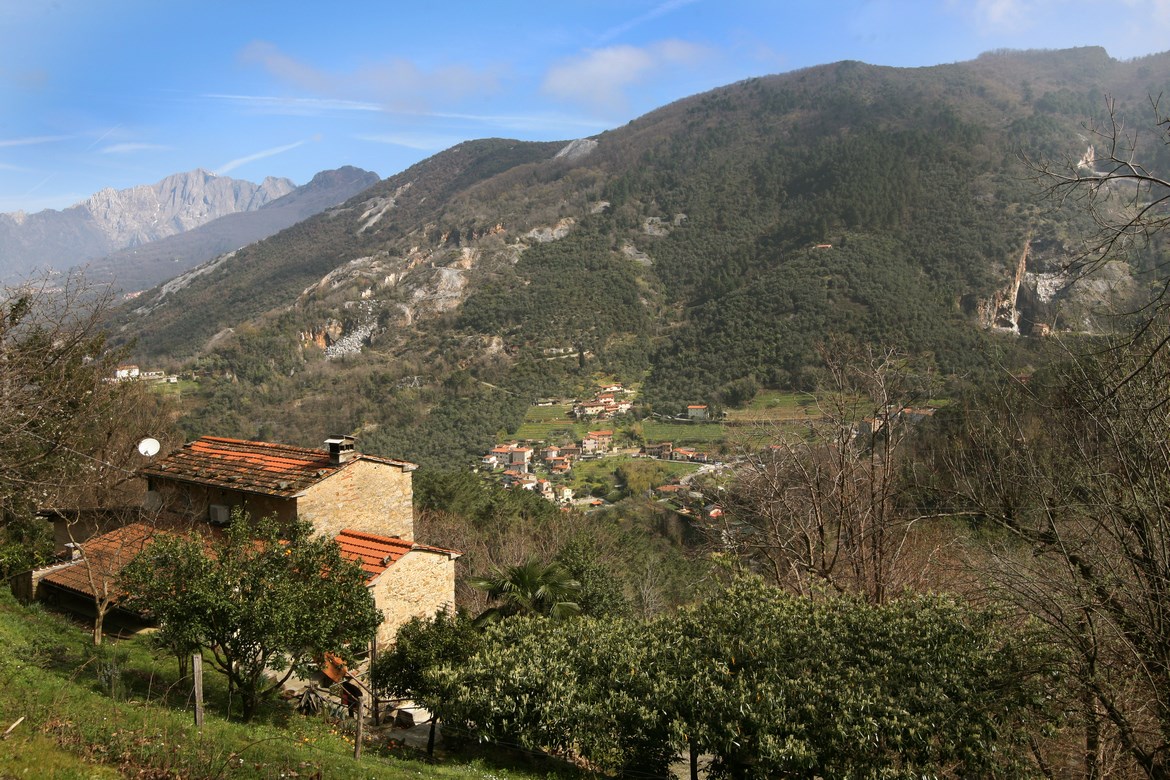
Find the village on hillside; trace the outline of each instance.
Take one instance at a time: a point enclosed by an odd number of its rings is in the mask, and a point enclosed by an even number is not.
[[[669,441],[639,444],[611,428],[598,428],[575,440],[515,439],[498,443],[479,460],[476,470],[499,482],[504,488],[531,490],[557,504],[599,507],[607,502],[600,496],[578,495],[572,486],[574,464],[614,457],[651,458],[666,461],[705,464],[715,463],[713,454],[690,447],[676,447]],[[593,397],[583,400],[559,401],[575,421],[598,423],[628,415],[634,406],[634,393],[619,383],[602,383]],[[700,422],[708,419],[707,405],[694,404],[688,407],[686,420]],[[656,488],[655,493],[662,497],[674,498],[683,486],[675,479]],[[554,400],[540,402],[541,407],[559,405]]]

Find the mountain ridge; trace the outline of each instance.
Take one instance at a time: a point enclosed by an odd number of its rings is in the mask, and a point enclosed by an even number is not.
[[[143,244],[185,231],[227,214],[256,209],[293,191],[296,185],[288,179],[269,177],[260,184],[213,174],[202,169],[174,174],[153,183],[117,190],[106,188],[63,210],[48,209],[34,213],[0,214],[0,280],[36,273],[37,269],[63,271],[119,249]]]
[[[223,380],[187,421],[195,428],[314,442],[321,429],[367,431],[367,446],[426,462],[470,457],[500,430],[515,430],[517,409],[483,388],[501,388],[519,398],[575,393],[600,375],[642,385],[641,411],[672,414],[688,403],[727,404],[749,386],[808,389],[818,385],[818,346],[830,338],[897,346],[943,378],[987,370],[1035,327],[1060,332],[1094,327],[1107,292],[1088,302],[1073,301],[1047,276],[1043,296],[1027,286],[1072,260],[1085,215],[1041,204],[1019,151],[1050,157],[1084,152],[1086,115],[1103,110],[1103,95],[1116,95],[1125,120],[1141,121],[1150,95],[1170,86],[1170,54],[1121,63],[1096,47],[1066,51],[993,53],[965,63],[910,70],[844,62],[740,82],[670,104],[587,140],[531,143],[489,138],[460,144],[382,181],[358,197],[214,263],[182,287],[147,292],[124,315],[117,340],[135,339],[140,359],[192,360]],[[1146,259],[1136,256],[1126,274],[1150,273]],[[1006,328],[994,329],[1001,303],[1009,309]],[[547,360],[568,350],[578,361]],[[341,387],[354,395],[337,404]]]

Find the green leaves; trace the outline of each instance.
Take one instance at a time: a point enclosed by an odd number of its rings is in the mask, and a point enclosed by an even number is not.
[[[178,654],[200,649],[211,651],[216,666],[243,692],[244,719],[251,718],[260,697],[284,681],[268,681],[269,670],[285,671],[284,678],[325,652],[347,657],[370,641],[381,618],[358,565],[342,559],[334,541],[313,535],[311,525],[297,522],[282,528],[272,518],[254,522],[237,510],[225,538],[210,542],[198,537],[163,536],[137,557],[123,573],[123,583],[131,595],[127,605],[151,615],[160,623],[164,643]]]
[[[481,736],[582,757],[600,771],[660,773],[687,746],[714,756],[717,777],[924,777],[955,771],[982,777],[1021,777],[1029,773],[1020,751],[1042,690],[1040,684],[1046,656],[1029,631],[1006,632],[994,616],[945,597],[919,597],[876,607],[854,599],[809,600],[790,596],[754,580],[743,580],[702,605],[654,622],[584,618],[564,623],[517,618],[489,626],[479,650],[461,665],[445,667],[441,677],[449,695],[446,716]]]

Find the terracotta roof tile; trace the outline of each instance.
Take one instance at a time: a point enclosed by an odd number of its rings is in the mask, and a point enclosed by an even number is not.
[[[80,545],[85,556],[44,576],[43,581],[82,595],[94,597],[95,590],[113,595],[113,588],[122,569],[158,535],[169,532],[148,524],[136,522],[95,537]]]
[[[358,562],[362,567],[368,580],[373,580],[409,552],[415,550],[458,556],[460,553],[447,549],[418,544],[396,537],[389,537],[367,533],[350,529],[343,529],[336,538],[343,558]]]
[[[369,581],[378,576],[413,548],[412,542],[396,537],[386,537],[348,529],[344,529],[336,538],[343,558],[358,562],[362,567]]]
[[[291,498],[346,466],[332,464],[327,450],[311,449],[282,444],[241,440],[221,437],[204,436],[139,471],[145,477],[157,477],[220,487],[247,492]],[[412,471],[415,465],[402,461],[359,455],[360,459],[390,464]]]

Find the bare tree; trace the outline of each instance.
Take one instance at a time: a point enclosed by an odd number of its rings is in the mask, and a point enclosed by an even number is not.
[[[138,483],[133,470],[143,462],[133,445],[146,435],[168,440],[172,428],[163,402],[149,393],[143,384],[111,382],[121,355],[106,348],[104,325],[114,301],[109,290],[92,287],[81,276],[65,276],[0,290],[0,453],[0,534],[6,537],[5,567],[31,566],[35,559],[26,556],[29,538],[37,537],[31,512],[35,506],[94,505],[132,496]]]
[[[1060,161],[1024,156],[1024,161],[1047,200],[1058,205],[1078,208],[1091,219],[1094,229],[1085,236],[1083,245],[1067,265],[1067,270],[1079,276],[1090,274],[1112,259],[1133,257],[1134,253],[1149,249],[1170,226],[1170,179],[1144,164],[1143,160],[1155,157],[1147,142],[1152,137],[1163,146],[1170,145],[1170,119],[1161,108],[1161,96],[1150,98],[1151,121],[1136,128],[1128,126],[1115,99],[1106,97],[1106,119],[1085,124],[1090,146],[1080,157],[1066,157]],[[1170,275],[1165,261],[1158,260],[1150,298],[1134,302],[1131,310],[1120,314],[1139,315],[1135,323],[1128,323],[1134,340],[1143,340],[1150,356],[1170,346],[1170,333],[1155,341],[1143,339],[1157,316],[1170,307]],[[1128,373],[1114,378],[1115,387],[1129,379]],[[1141,371],[1140,363],[1131,371]]]
[[[1076,205],[1091,217],[1097,231],[1086,238],[1084,249],[1073,265],[1086,270],[1109,257],[1148,243],[1170,225],[1170,180],[1149,169],[1140,158],[1150,153],[1141,147],[1142,135],[1126,126],[1114,98],[1106,98],[1106,119],[1100,122],[1091,121],[1085,126],[1091,144],[1080,158],[1069,157],[1059,161],[1024,158],[1048,197],[1058,203]],[[1153,117],[1151,126],[1157,133],[1159,143],[1170,144],[1170,119],[1160,109],[1160,98],[1150,100]]]
[[[737,470],[735,483],[723,497],[727,521],[719,530],[723,544],[732,546],[754,569],[776,583],[805,596],[820,591],[859,594],[876,604],[919,582],[923,574],[921,562],[908,566],[915,519],[902,504],[902,450],[916,412],[914,405],[924,400],[926,389],[909,368],[907,359],[893,350],[835,349],[823,353],[831,388],[819,398],[820,415],[807,431],[776,431],[772,437],[776,444],[750,455]]]
[[[953,436],[946,460],[935,465],[953,476],[954,506],[979,511],[983,523],[999,530],[994,546],[996,564],[987,574],[999,594],[1047,623],[1065,652],[1069,697],[1065,704],[1082,726],[1084,739],[1080,762],[1084,778],[1104,777],[1112,755],[1122,753],[1130,769],[1150,778],[1170,778],[1170,408],[1164,391],[1170,378],[1170,354],[1151,348],[1166,338],[1164,325],[1109,353],[1073,360],[1055,379],[1006,384],[981,405],[968,411],[965,430]],[[1118,375],[1129,379],[1118,386]]]

